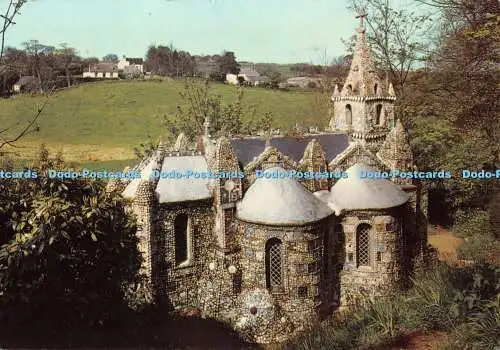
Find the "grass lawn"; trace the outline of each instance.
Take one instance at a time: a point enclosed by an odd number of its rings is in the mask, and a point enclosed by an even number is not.
[[[103,82],[83,85],[71,89],[60,91],[51,96],[40,120],[40,131],[35,135],[23,138],[19,145],[24,147],[17,150],[17,158],[30,159],[36,153],[40,143],[45,141],[50,151],[62,150],[66,160],[81,163],[97,163],[129,159],[134,158],[133,148],[150,138],[157,140],[167,132],[161,121],[163,115],[172,115],[181,101],[179,93],[184,87],[184,82],[179,80],[166,80],[162,81]],[[326,113],[318,104],[318,93],[310,92],[288,92],[268,90],[260,88],[246,88],[244,98],[245,108],[249,111],[255,107],[257,117],[271,110],[275,116],[276,127],[285,127],[293,125],[297,122],[326,125]],[[45,101],[46,97],[22,95],[0,100],[0,126],[23,125],[29,120]],[[222,84],[212,84],[213,91],[221,95],[226,102],[231,102],[236,96],[235,87]],[[250,112],[245,117],[249,119]]]

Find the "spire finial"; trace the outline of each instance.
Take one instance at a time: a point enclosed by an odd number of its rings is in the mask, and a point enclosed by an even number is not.
[[[203,123],[204,129],[204,136],[208,137],[209,139],[212,135],[211,134],[212,130],[211,129],[212,125],[212,121],[211,117],[207,115],[206,117],[205,115],[204,125]]]
[[[272,133],[271,129],[269,129],[264,131],[265,147],[266,148],[270,147],[271,145]]]
[[[363,9],[359,9],[357,14],[355,18],[359,18],[360,20],[360,28],[364,28],[364,18],[368,16],[367,12]]]

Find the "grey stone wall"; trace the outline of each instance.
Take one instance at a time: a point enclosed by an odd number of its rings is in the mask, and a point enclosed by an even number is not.
[[[174,307],[199,307],[198,292],[198,282],[201,275],[206,271],[207,259],[214,241],[213,231],[214,219],[211,201],[201,201],[174,205],[163,204],[157,210],[157,229],[155,233],[157,249],[157,253],[154,260],[157,271],[161,295],[169,299]],[[186,214],[188,218],[188,262],[176,266],[175,255],[175,240],[174,219],[181,214]]]
[[[307,226],[287,227],[273,227],[265,225],[252,224],[240,221],[238,227],[238,238],[241,243],[241,261],[243,288],[243,293],[249,294],[256,290],[266,290],[266,242],[272,238],[278,238],[282,243],[283,289],[271,291],[269,301],[276,310],[280,310],[280,318],[275,320],[277,324],[283,324],[281,331],[293,332],[301,329],[309,323],[319,319],[322,310],[328,309],[332,303],[332,294],[329,290],[334,274],[333,263],[335,239],[328,235],[328,229],[331,225],[331,221],[324,221]],[[287,336],[283,334],[261,334],[262,328],[267,323],[263,320],[260,327],[256,327],[248,336],[263,340],[270,337]],[[241,317],[251,317],[251,310],[243,307]]]
[[[405,264],[406,249],[404,229],[404,207],[385,211],[357,212],[346,213],[341,222],[343,227],[345,241],[344,252],[339,252],[345,254],[343,270],[340,274],[341,306],[345,306],[370,298],[377,296],[390,294],[400,289],[403,276],[403,271]],[[369,266],[359,266],[357,259],[357,229],[360,224],[366,224],[371,225],[369,245]]]

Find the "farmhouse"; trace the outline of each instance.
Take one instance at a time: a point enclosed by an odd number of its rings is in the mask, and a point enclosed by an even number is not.
[[[23,76],[13,85],[13,89],[14,93],[31,92],[36,90],[40,88],[39,83],[36,77],[32,76]]]
[[[229,84],[238,85],[244,83],[254,86],[257,86],[269,82],[269,78],[265,76],[261,76],[257,71],[252,68],[242,68],[238,74],[226,74],[226,80]]]
[[[143,269],[152,283],[154,298],[166,299],[176,308],[196,308],[203,316],[225,321],[246,338],[259,343],[282,342],[298,331],[342,308],[362,300],[391,295],[400,291],[411,271],[424,259],[426,243],[426,226],[419,183],[408,179],[363,179],[359,174],[366,172],[414,169],[413,159],[403,125],[393,117],[395,96],[392,86],[377,76],[365,38],[365,29],[361,23],[358,32],[358,42],[348,76],[341,91],[337,86],[332,97],[333,118],[330,123],[332,133],[300,138],[269,137],[266,141],[259,139],[232,139],[214,136],[214,123],[208,116],[204,124],[204,132],[194,144],[181,133],[173,146],[161,144],[155,152],[134,168],[143,175],[140,179],[110,181],[108,190],[121,192],[139,218],[137,235],[144,260]],[[245,177],[211,177],[151,178],[152,173],[171,171],[201,173],[243,172]],[[346,173],[345,178],[325,177],[289,177],[290,172]],[[256,173],[277,174],[276,178],[258,177]]]
[[[118,68],[116,64],[110,63],[99,63],[89,66],[88,71],[83,72],[83,78],[106,78],[115,79],[119,78],[118,73]]]
[[[118,70],[123,71],[127,74],[141,73],[141,75],[144,71],[144,60],[141,58],[128,58],[124,56],[118,61],[117,66]]]

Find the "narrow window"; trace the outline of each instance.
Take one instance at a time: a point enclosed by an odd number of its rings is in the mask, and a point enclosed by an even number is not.
[[[348,253],[348,262],[352,262],[353,260],[353,253]]]
[[[324,232],[323,241],[323,267],[324,265],[323,271],[326,276],[329,274],[329,237],[328,232]]]
[[[347,127],[352,125],[352,108],[350,104],[347,104],[345,107],[345,117]]]
[[[380,126],[381,122],[382,106],[383,105],[379,104],[376,107],[376,117],[375,124]]]
[[[176,266],[188,260],[188,216],[185,214],[181,214],[176,217],[174,222],[175,238],[175,260]]]
[[[377,95],[378,91],[378,84],[375,84],[374,87],[374,94]]]
[[[306,298],[308,293],[308,289],[307,286],[299,286],[298,289],[297,293],[299,298]]]
[[[319,270],[318,263],[319,262],[315,261],[308,264],[308,273],[315,273]]]
[[[381,257],[381,252],[377,252],[377,259],[376,257],[378,263],[379,262],[382,260]]]
[[[345,236],[342,224],[338,224],[336,225],[335,226],[335,235],[336,233],[338,243],[342,246],[345,244]]]
[[[369,246],[370,234],[371,226],[367,224],[360,224],[357,228],[356,246],[356,250],[357,266],[370,266],[370,253]]]
[[[272,238],[266,242],[266,285],[269,290],[274,291],[279,291],[283,289],[283,271],[282,260],[283,260],[282,253],[282,243],[280,239]]]
[[[240,271],[236,272],[238,273],[233,274],[232,279],[232,293],[236,295],[241,293],[242,287],[242,275]]]

